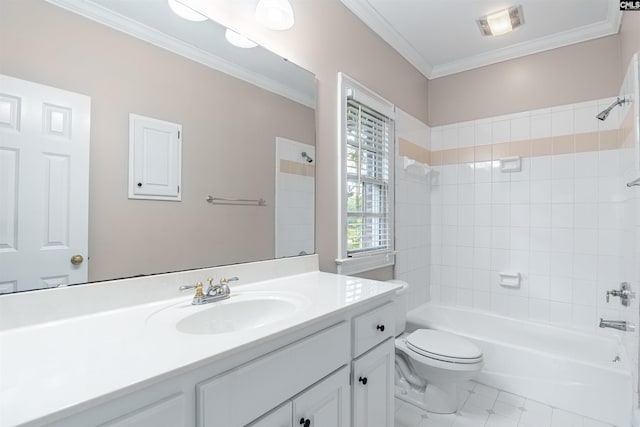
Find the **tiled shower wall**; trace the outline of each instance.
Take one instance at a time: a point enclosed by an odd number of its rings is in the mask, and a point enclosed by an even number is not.
[[[621,319],[626,314],[616,297],[606,304],[604,291],[617,288],[622,281],[637,281],[629,267],[634,248],[635,234],[629,232],[629,193],[621,167],[626,155],[621,143],[621,108],[613,109],[608,119],[602,123],[594,117],[616,99],[611,98],[432,128],[431,164],[435,167],[431,177],[431,299],[446,304],[474,307],[514,317],[585,330],[596,330],[599,317]],[[506,288],[498,284],[498,272],[519,272],[522,278],[520,288]],[[501,172],[499,159],[519,155],[522,159],[522,170],[518,172]]]
[[[632,299],[629,308],[625,310],[623,319],[636,325],[640,322],[639,311],[640,307],[638,301],[640,277],[640,227],[640,186],[635,186],[627,189],[624,200],[625,204],[625,230],[631,238],[633,243],[629,253],[625,258],[625,276],[629,277],[629,281],[636,296]],[[637,127],[640,123],[640,105],[636,102],[632,104],[626,104],[621,112],[622,119],[620,128],[623,147],[621,161],[621,171],[625,182],[630,182],[640,178],[640,147],[633,139],[640,137],[640,131]],[[640,80],[638,76],[640,72],[636,56],[634,56],[628,68],[621,90],[620,96],[625,98],[638,100],[640,96]],[[634,376],[634,386],[636,405],[638,401],[638,357],[639,335],[638,328],[633,332],[627,332],[622,335],[627,354],[631,356],[631,364]]]
[[[396,259],[394,277],[410,284],[407,301],[410,309],[428,301],[430,269],[429,263],[430,201],[430,177],[426,174],[424,169],[417,166],[410,166],[405,169],[404,155],[421,160],[426,164],[428,160],[420,157],[427,155],[430,137],[430,128],[416,119],[401,111],[397,111],[396,131],[399,141],[396,147],[395,181],[395,237]]]

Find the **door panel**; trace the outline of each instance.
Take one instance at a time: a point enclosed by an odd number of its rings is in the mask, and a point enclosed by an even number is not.
[[[88,276],[88,208],[90,117],[90,97],[31,82],[0,75],[0,292],[18,291],[87,282]],[[73,255],[81,255],[84,261],[75,265],[70,262]]]

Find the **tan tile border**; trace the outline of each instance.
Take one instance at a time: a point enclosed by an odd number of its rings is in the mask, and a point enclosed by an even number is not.
[[[524,140],[470,147],[432,151],[421,149],[428,152],[431,166],[498,160],[502,158],[514,156],[525,157],[534,157],[598,151],[621,149],[629,144],[633,137],[628,134],[633,132],[633,116],[630,120],[627,115],[620,130],[599,131],[554,137]]]
[[[280,159],[280,173],[285,173],[303,176],[315,177],[315,165],[304,164],[299,162],[292,161],[283,159]]]

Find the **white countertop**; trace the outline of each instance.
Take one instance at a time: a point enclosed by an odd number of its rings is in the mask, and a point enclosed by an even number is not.
[[[176,330],[174,320],[182,317],[182,313],[194,313],[206,306],[191,306],[191,295],[92,314],[0,331],[0,426],[13,426],[40,419],[59,411],[89,401],[99,402],[108,395],[139,383],[169,375],[179,369],[205,362],[209,363],[244,351],[268,340],[299,329],[315,321],[375,298],[390,294],[398,285],[388,283],[318,272],[310,272],[239,286],[232,286],[232,297],[228,301],[253,295],[272,293],[295,296],[300,305],[298,309],[286,317],[263,326],[231,333],[207,335],[182,333]]]

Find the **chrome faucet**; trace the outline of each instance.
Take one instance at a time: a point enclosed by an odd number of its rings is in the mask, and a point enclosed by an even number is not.
[[[183,291],[194,289],[196,290],[192,303],[194,305],[200,305],[222,300],[226,299],[230,297],[230,289],[227,282],[238,280],[238,277],[233,277],[229,279],[221,279],[218,285],[213,285],[213,278],[208,278],[208,287],[205,293],[203,290],[203,285],[200,281],[196,285],[182,286],[178,290]]]
[[[602,318],[600,318],[599,328],[611,328],[616,329],[622,331],[631,331],[631,332],[635,330],[635,325],[631,323],[625,321],[609,320],[605,320]]]
[[[608,304],[610,300],[610,296],[620,297],[620,301],[623,306],[629,306],[629,299],[634,297],[634,293],[631,290],[629,283],[625,282],[622,282],[619,289],[609,290],[611,291],[606,291],[606,301]]]

